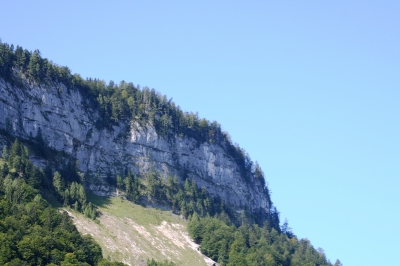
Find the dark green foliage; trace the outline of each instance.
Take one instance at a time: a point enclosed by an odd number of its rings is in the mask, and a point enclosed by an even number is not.
[[[56,171],[53,177],[53,182],[54,190],[56,191],[56,195],[60,201],[64,203],[64,206],[69,206],[74,207],[75,210],[83,213],[87,218],[95,219],[97,214],[96,208],[91,202],[87,202],[87,198],[85,190],[82,184],[76,182],[66,183],[65,179],[61,175],[60,173]]]
[[[147,260],[147,266],[176,266],[176,264],[172,262],[166,260],[162,262],[158,262],[153,259],[149,260]]]
[[[167,180],[160,181],[156,174],[155,175],[158,181],[158,189],[161,199],[172,206],[173,211],[180,213],[186,218],[196,213],[203,217],[207,215],[213,215],[225,213],[233,214],[230,208],[221,204],[222,202],[220,198],[213,197],[203,188],[199,188],[196,184],[195,180],[186,179],[184,185],[179,183],[176,177],[167,176]],[[235,215],[230,215],[233,220]]]
[[[146,174],[146,178],[148,183],[147,189],[147,193],[150,197],[155,199],[160,200],[164,198],[164,194],[162,190],[162,184],[158,174],[151,166],[150,169]]]
[[[210,196],[204,188],[199,188],[196,184],[195,180],[186,179],[184,185],[180,184],[177,177],[168,176],[166,179],[160,178],[159,173],[150,167],[149,171],[140,178],[128,171],[128,173],[125,177],[121,177],[121,175],[116,175],[116,185],[119,190],[124,191],[127,198],[135,202],[139,201],[141,195],[147,195],[149,201],[156,201],[171,206],[174,212],[182,215],[186,218],[196,213],[202,217],[209,215],[219,215],[222,217],[226,217],[227,220],[236,222],[235,213],[218,198]],[[145,185],[141,184],[141,182],[147,183]]]
[[[107,260],[103,259],[96,265],[101,266],[126,266],[126,264],[119,262],[111,262]]]
[[[48,203],[41,197],[39,190],[34,188],[30,183],[39,186],[41,180],[35,181],[43,176],[42,171],[38,170],[27,158],[27,149],[17,141],[11,146],[9,159],[5,165],[11,170],[2,172],[0,179],[2,185],[0,191],[0,240],[0,265],[8,265],[45,265],[51,263],[58,265],[68,265],[66,261],[73,261],[85,262],[89,265],[95,265],[101,258],[101,248],[89,237],[80,235],[66,213],[61,214],[55,209],[50,207]]]
[[[81,236],[77,230],[66,212],[61,213],[50,205],[42,197],[40,193],[44,189],[41,185],[41,181],[45,176],[44,172],[29,161],[28,156],[28,149],[16,139],[9,150],[7,159],[0,171],[0,265],[125,265],[121,263],[112,263],[102,259],[101,247],[89,236]],[[74,182],[67,184],[59,173],[55,172],[53,181],[55,193],[67,200],[68,205],[70,201],[81,202],[80,209],[88,217],[95,219],[95,209],[91,202],[87,203],[83,186]]]
[[[242,224],[239,228],[232,225],[228,225],[216,217],[211,217],[199,218],[195,213],[189,221],[188,229],[191,236],[196,242],[200,244],[200,248],[203,253],[219,263],[221,265],[239,265],[243,266],[248,265],[300,265],[316,265],[314,266],[332,265],[326,258],[324,254],[315,250],[307,239],[301,239],[300,241],[293,235],[291,239],[285,234],[278,232],[275,228],[269,229],[267,225],[260,227],[254,224]]]
[[[290,227],[289,227],[287,219],[285,219],[285,221],[281,227],[281,232],[285,234],[290,238],[292,238],[294,235],[292,231],[291,232],[292,228]]]
[[[28,185],[33,189],[39,189],[43,179],[45,178],[43,171],[29,161],[28,156],[28,150],[26,146],[21,145],[17,139],[12,145],[9,151],[5,145],[2,151],[7,151],[8,154],[5,157],[3,152],[3,158],[6,162],[0,172],[0,177],[2,181],[7,179],[8,185],[9,193],[19,193],[18,191],[16,192],[12,186],[13,183],[17,190],[19,187]]]
[[[192,238],[196,240],[197,243],[201,243],[201,249],[202,253],[216,261],[224,260],[228,258],[228,252],[227,248],[233,243],[234,239],[235,225],[229,225],[229,226],[222,221],[217,218],[213,218],[209,217],[199,219],[197,215],[193,215],[190,221],[188,228]]]
[[[8,151],[7,146],[4,146],[2,152],[2,158],[7,161],[8,159]]]
[[[115,180],[115,184],[119,190],[125,191],[125,193],[126,197],[134,202],[138,202],[140,195],[141,187],[139,179],[135,175],[130,172],[129,171],[125,178],[123,178],[119,175],[116,176]],[[110,176],[109,178],[108,176],[107,180],[111,180]]]

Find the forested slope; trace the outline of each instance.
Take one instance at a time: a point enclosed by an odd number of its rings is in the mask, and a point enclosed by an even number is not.
[[[279,213],[272,203],[262,170],[241,147],[232,144],[228,134],[223,132],[219,124],[199,118],[196,114],[184,112],[170,100],[155,91],[125,82],[107,84],[97,79],[83,79],[77,74],[72,74],[67,67],[61,67],[42,57],[38,50],[32,52],[0,42],[0,71],[2,116],[0,120],[2,153],[0,177],[0,246],[0,262],[9,265],[116,265],[101,258],[101,248],[89,237],[80,235],[67,214],[58,212],[48,201],[82,213],[89,219],[96,220],[99,214],[97,206],[88,200],[86,194],[88,190],[101,194],[119,196],[136,203],[162,206],[187,219],[190,234],[199,245],[201,251],[221,265],[332,265],[321,250],[316,250],[307,239],[297,239],[286,223],[280,226]],[[152,266],[158,262],[148,261]],[[111,138],[114,144],[107,144]],[[109,156],[109,160],[100,160]]]
[[[180,184],[184,183],[186,179],[195,180],[197,185],[205,188],[207,192],[223,201],[237,212],[246,211],[253,215],[259,222],[273,218],[274,207],[272,203],[262,170],[257,163],[252,161],[247,153],[237,145],[233,145],[227,133],[222,132],[219,124],[199,118],[196,114],[184,112],[170,100],[153,89],[144,88],[122,81],[118,85],[113,82],[106,85],[104,81],[93,79],[83,79],[77,74],[72,75],[67,67],[60,67],[41,57],[39,50],[32,53],[20,48],[1,44],[2,61],[0,65],[0,86],[1,96],[0,107],[4,113],[0,120],[0,127],[13,135],[29,140],[33,139],[54,149],[70,155],[77,160],[79,170],[85,173],[85,180],[93,191],[104,190],[100,193],[110,195],[114,193],[104,181],[115,180],[117,175],[126,175],[129,171],[142,179],[149,171],[154,170],[165,180],[169,175],[177,177]]]

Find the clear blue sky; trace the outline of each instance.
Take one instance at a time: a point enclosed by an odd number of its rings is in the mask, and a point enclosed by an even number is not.
[[[32,50],[39,49],[43,55],[60,65],[66,65],[84,77],[94,77],[117,82],[124,80],[153,88],[170,97],[184,110],[198,112],[201,117],[216,121],[262,166],[272,193],[272,199],[281,213],[281,221],[286,217],[297,236],[310,239],[314,247],[322,247],[332,262],[339,258],[344,265],[396,265],[399,246],[400,228],[400,1],[63,1],[0,1],[0,37],[2,41]]]

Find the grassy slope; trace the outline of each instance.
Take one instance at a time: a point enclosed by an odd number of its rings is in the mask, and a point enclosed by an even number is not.
[[[130,265],[146,265],[146,259],[153,258],[158,261],[171,260],[178,265],[207,265],[203,256],[197,250],[199,246],[192,242],[188,236],[186,225],[186,221],[168,211],[151,208],[146,208],[120,198],[113,198],[101,197],[94,195],[88,195],[89,200],[99,207],[101,214],[97,221],[93,221],[70,209],[67,210],[73,218],[74,223],[82,234],[91,234],[94,238],[102,247],[104,257],[108,258],[115,261],[121,261]],[[54,207],[58,208],[62,205],[49,194],[46,198]],[[4,166],[4,160],[0,157],[0,166]],[[210,259],[206,258],[209,262],[213,262]]]
[[[198,246],[189,239],[187,232],[186,225],[186,221],[168,211],[151,208],[146,208],[141,206],[119,198],[109,198],[90,195],[90,200],[98,206],[101,214],[96,222],[89,219],[78,213],[68,210],[74,217],[74,222],[80,232],[84,234],[90,233],[102,247],[104,256],[115,261],[121,261],[131,265],[145,265],[146,259],[151,258],[161,261],[166,259],[171,260],[179,265],[206,265],[204,258],[197,250]]]

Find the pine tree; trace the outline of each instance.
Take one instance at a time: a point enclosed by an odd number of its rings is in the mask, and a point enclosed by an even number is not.
[[[75,201],[74,208],[75,211],[78,212],[79,212],[79,205],[78,201]]]
[[[5,178],[8,174],[9,172],[9,168],[7,163],[4,163],[3,167],[1,168],[0,175],[1,178]]]
[[[79,184],[78,187],[79,185],[78,196],[79,202],[80,202],[82,206],[86,204],[86,194],[83,186]]]
[[[36,49],[30,58],[30,59],[28,67],[28,72],[31,78],[39,82],[42,80],[40,80],[41,72],[41,60],[40,51]]]
[[[8,158],[8,150],[6,144],[3,148],[2,155],[2,157],[6,162]]]
[[[12,145],[10,151],[9,150],[8,162],[12,162],[15,156],[18,156],[22,154],[20,144],[17,138]]]
[[[116,182],[117,188],[122,190],[123,188],[124,183],[121,177],[122,176],[117,175],[116,178]]]
[[[28,184],[30,185],[34,188],[39,188],[42,180],[43,174],[43,172],[36,166],[30,163],[26,165],[32,166],[31,167],[31,170],[29,174],[27,173],[28,177],[29,175]]]
[[[53,179],[53,185],[56,190],[57,193],[62,196],[62,194],[64,191],[64,183],[60,173],[57,170],[54,174]]]
[[[188,178],[185,180],[184,187],[184,191],[186,194],[190,193],[191,189],[190,184]]]
[[[342,264],[339,259],[337,259],[334,265],[335,266],[342,266]]]
[[[64,194],[64,206],[67,206],[69,203],[70,195],[68,194],[70,194],[68,189],[69,188],[65,189]]]

